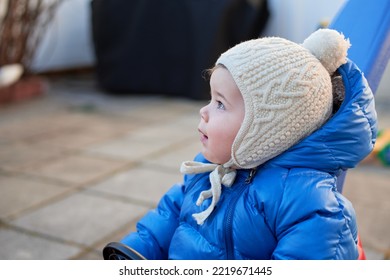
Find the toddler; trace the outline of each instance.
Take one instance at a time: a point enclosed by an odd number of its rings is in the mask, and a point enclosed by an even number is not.
[[[352,205],[336,188],[338,175],[343,171],[356,165],[371,152],[374,146],[376,134],[376,115],[373,95],[361,71],[346,57],[350,43],[342,34],[330,29],[320,29],[309,36],[301,45],[278,37],[259,38],[238,44],[221,55],[210,72],[211,102],[200,110],[200,122],[198,127],[202,149],[193,161],[184,162],[180,170],[185,174],[183,182],[175,185],[163,196],[155,210],[150,211],[137,223],[137,231],[126,236],[120,241],[130,247],[132,251],[148,259],[358,259],[356,216]]]

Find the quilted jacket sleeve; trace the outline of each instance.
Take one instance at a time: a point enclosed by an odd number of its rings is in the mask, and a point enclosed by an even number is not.
[[[168,255],[168,251],[171,239],[179,223],[179,215],[184,193],[184,185],[180,184],[175,184],[161,199],[156,209],[149,211],[137,224],[137,231],[129,234],[120,241],[143,255],[146,259],[167,259]]]
[[[284,195],[277,214],[275,218],[275,233],[278,243],[272,257],[274,259],[301,259],[305,260],[314,259],[358,259],[357,238],[357,230],[354,209],[349,201],[336,191],[334,177],[315,170],[307,170],[291,171],[285,183]]]

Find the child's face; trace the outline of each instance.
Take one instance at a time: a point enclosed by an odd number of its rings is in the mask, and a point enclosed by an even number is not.
[[[202,152],[206,159],[214,163],[223,164],[229,161],[231,157],[231,148],[234,140],[244,119],[244,102],[242,96],[229,71],[225,68],[221,67],[217,67],[213,72],[210,79],[211,97],[211,102],[200,110],[201,120],[198,129],[200,133],[200,137],[203,147]]]

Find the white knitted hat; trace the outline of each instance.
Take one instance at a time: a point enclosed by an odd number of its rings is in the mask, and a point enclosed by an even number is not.
[[[231,159],[224,167],[247,168],[253,168],[280,154],[320,127],[330,116],[332,109],[332,87],[330,75],[334,73],[338,67],[346,62],[347,51],[351,44],[343,35],[334,30],[328,29],[320,29],[312,34],[300,45],[285,39],[276,37],[261,38],[244,42],[239,44],[222,54],[215,64],[223,64],[231,74],[243,97],[245,105],[245,118],[232,146]]]
[[[239,44],[222,54],[215,64],[223,64],[231,74],[243,97],[245,108],[245,116],[241,127],[233,143],[231,153],[231,159],[222,165],[187,161],[182,163],[181,172],[185,174],[193,174],[210,172],[211,189],[201,192],[196,203],[199,207],[207,198],[213,198],[207,209],[193,215],[198,224],[202,225],[212,212],[219,200],[222,190],[222,185],[229,188],[234,183],[236,172],[235,168],[253,168],[280,154],[320,127],[331,116],[333,99],[331,77],[338,67],[346,62],[347,51],[351,44],[343,35],[334,30],[326,29],[320,29],[309,36],[302,45],[277,37],[264,38],[247,41]]]

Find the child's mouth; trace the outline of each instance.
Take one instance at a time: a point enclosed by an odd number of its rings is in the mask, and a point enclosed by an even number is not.
[[[208,136],[204,134],[201,130],[199,130],[200,136],[200,141],[203,143],[207,142],[208,138]]]

